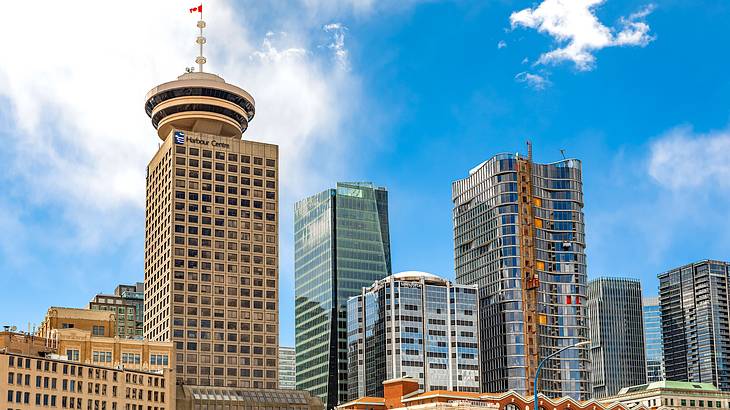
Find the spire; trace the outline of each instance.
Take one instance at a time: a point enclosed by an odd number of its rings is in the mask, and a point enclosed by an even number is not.
[[[196,40],[196,42],[199,46],[199,54],[195,60],[199,67],[199,72],[203,72],[203,64],[205,64],[207,60],[203,55],[203,46],[206,42],[206,39],[203,35],[203,30],[206,26],[206,24],[202,17],[203,9],[202,2],[199,6],[191,8],[190,11],[191,13],[195,12],[199,12],[200,16],[200,20],[197,22],[197,26],[200,30],[199,35]]]

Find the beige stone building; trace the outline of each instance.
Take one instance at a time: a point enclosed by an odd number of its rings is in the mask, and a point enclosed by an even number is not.
[[[730,408],[730,392],[721,391],[711,383],[706,383],[671,381],[660,381],[621,389],[617,395],[600,400],[604,404],[622,404],[626,409],[637,410],[644,408],[662,410],[697,410],[726,409]]]
[[[199,72],[184,74],[174,81],[157,86],[147,94],[145,108],[162,143],[147,168],[145,258],[145,312],[144,335],[149,340],[174,342],[177,380],[189,385],[276,389],[278,381],[278,146],[240,139],[254,115],[254,100],[248,93],[213,74]]]
[[[64,357],[55,353],[48,340],[32,335],[4,332],[0,332],[0,397],[3,409],[30,409],[47,408],[99,410],[166,410],[175,408],[175,392],[174,377],[170,368],[151,371],[136,370],[120,366],[100,365],[70,361]]]
[[[49,338],[52,330],[59,329],[68,329],[72,328],[90,332],[94,336],[113,337],[117,335],[116,330],[116,313],[108,311],[98,311],[86,309],[61,307],[50,307],[45,317],[36,331],[36,335],[45,338]]]

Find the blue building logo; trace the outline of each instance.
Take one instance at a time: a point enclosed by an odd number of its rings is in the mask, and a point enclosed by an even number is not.
[[[174,134],[174,140],[175,144],[184,144],[185,140],[185,136],[184,132],[180,131],[175,131]]]

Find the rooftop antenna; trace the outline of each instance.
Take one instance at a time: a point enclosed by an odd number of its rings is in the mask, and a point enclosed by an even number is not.
[[[565,158],[566,160],[565,151],[564,149],[560,149],[560,152],[564,160]]]
[[[190,13],[199,12],[200,16],[200,20],[197,22],[197,26],[199,29],[199,35],[196,40],[196,42],[199,46],[199,56],[196,57],[195,61],[199,68],[199,72],[203,73],[203,66],[207,61],[203,54],[203,46],[206,42],[206,39],[203,35],[203,30],[206,26],[206,24],[203,20],[203,7],[202,3],[196,7],[190,8]]]

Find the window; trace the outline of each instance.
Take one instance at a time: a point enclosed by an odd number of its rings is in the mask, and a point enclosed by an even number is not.
[[[66,353],[68,360],[73,361],[79,361],[79,350],[73,349],[70,349],[66,350]]]
[[[112,352],[110,351],[93,351],[92,355],[93,357],[93,362],[111,363],[112,361]]]
[[[92,334],[95,336],[104,336],[105,334],[105,328],[104,326],[100,326],[94,325],[92,329]]]

